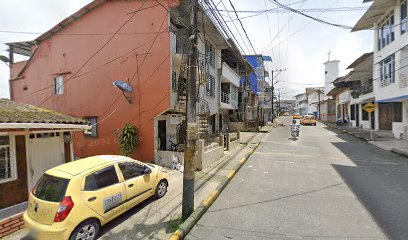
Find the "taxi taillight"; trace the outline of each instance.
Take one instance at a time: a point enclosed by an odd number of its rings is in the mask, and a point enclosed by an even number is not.
[[[74,202],[73,202],[71,197],[69,196],[65,196],[67,197],[64,197],[59,206],[55,217],[54,222],[61,222],[65,220],[74,206]]]

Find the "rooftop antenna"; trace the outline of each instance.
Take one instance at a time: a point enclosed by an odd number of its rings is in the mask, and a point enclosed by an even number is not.
[[[117,88],[122,91],[123,96],[125,97],[129,104],[131,104],[131,97],[126,96],[125,93],[125,92],[129,93],[133,91],[133,89],[130,83],[124,82],[120,80],[115,80],[113,83],[113,85]]]
[[[328,56],[328,61],[330,61],[330,59],[331,51],[329,49]]]

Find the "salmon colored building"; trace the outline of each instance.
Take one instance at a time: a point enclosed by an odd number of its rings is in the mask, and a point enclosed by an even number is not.
[[[90,119],[93,124],[97,123],[96,133],[87,135],[81,133],[75,134],[75,156],[80,157],[97,154],[120,153],[116,138],[116,130],[122,127],[128,122],[132,123],[140,129],[140,143],[133,157],[145,160],[153,160],[153,118],[170,107],[170,99],[162,97],[170,91],[170,63],[169,14],[159,3],[165,6],[172,6],[173,2],[163,1],[116,1],[96,0],[70,16],[50,30],[31,42],[9,44],[10,50],[22,54],[25,49],[30,57],[29,60],[12,64],[10,86],[12,100],[50,109],[70,115]],[[116,80],[128,81],[133,87],[133,93],[126,93],[133,103],[129,104],[120,91],[111,84]],[[56,93],[55,82],[62,78],[63,83]]]
[[[185,23],[181,17],[188,12],[188,1],[165,0],[95,0],[54,27],[33,41],[9,43],[11,66],[10,94],[12,100],[33,105],[63,113],[72,116],[88,119],[93,126],[92,130],[87,133],[76,133],[74,137],[74,157],[83,157],[99,154],[120,154],[116,131],[127,123],[135,125],[139,130],[140,143],[132,157],[145,161],[153,161],[158,150],[168,150],[171,140],[182,139],[178,136],[183,116],[183,92],[180,87],[185,73],[185,45],[188,33]],[[205,13],[200,15],[200,52],[211,60],[207,72],[213,75],[200,88],[207,116],[211,123],[202,120],[205,131],[215,134],[227,128],[229,114],[237,108],[233,103],[239,84],[239,70],[248,65],[234,45],[225,39]],[[112,84],[116,79],[129,83],[134,90],[130,93],[123,93],[131,100],[130,104],[121,91]],[[20,54],[30,57],[27,61],[15,62],[13,54]],[[221,86],[227,97],[228,103],[221,102]],[[220,105],[224,110],[219,112]]]

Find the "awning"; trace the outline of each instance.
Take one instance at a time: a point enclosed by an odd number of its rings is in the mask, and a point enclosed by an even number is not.
[[[379,20],[389,9],[390,8],[396,5],[397,1],[395,0],[375,0],[370,7],[365,13],[359,20],[354,27],[353,26],[352,32],[369,29],[373,28],[373,24]],[[363,1],[366,2],[370,2],[368,1]]]
[[[401,96],[393,98],[385,99],[381,100],[377,100],[376,103],[380,103],[395,102],[400,102],[406,100],[408,100],[408,95],[404,95],[402,96]]]

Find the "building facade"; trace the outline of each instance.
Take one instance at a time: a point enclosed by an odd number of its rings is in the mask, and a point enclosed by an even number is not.
[[[374,121],[376,130],[382,130],[391,131],[396,138],[407,139],[408,129],[408,71],[406,67],[408,64],[408,60],[407,5],[407,1],[397,0],[388,1],[378,0],[364,2],[373,2],[370,7],[359,20],[354,27],[352,31],[357,31],[375,28],[373,36],[374,44],[373,59],[373,93],[375,96],[375,101],[378,105],[378,109],[375,113]]]

